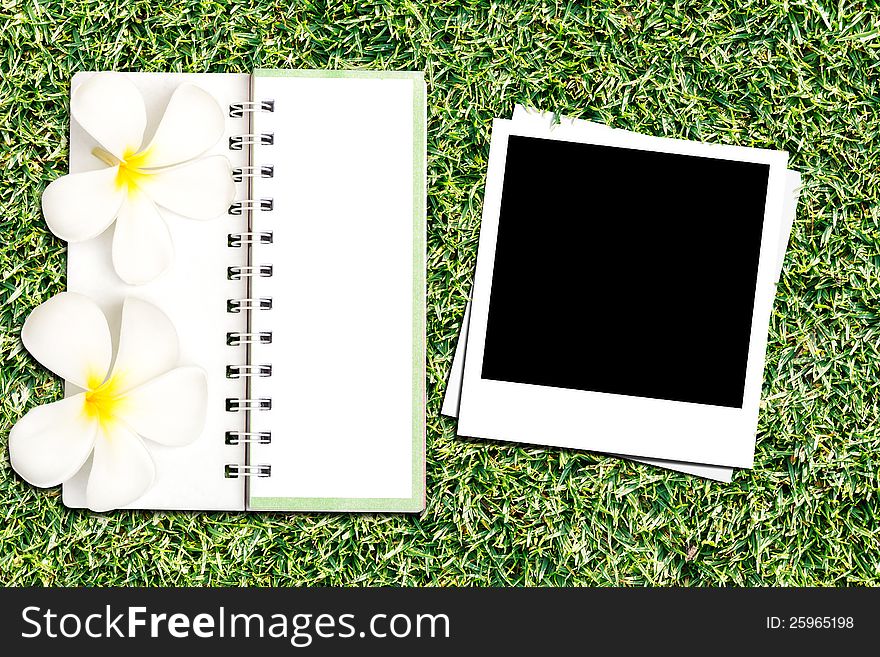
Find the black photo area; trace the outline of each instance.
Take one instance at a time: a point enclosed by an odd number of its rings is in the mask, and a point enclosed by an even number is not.
[[[739,408],[743,405],[746,368],[769,171],[766,165],[515,136],[509,137],[482,373],[485,379]]]

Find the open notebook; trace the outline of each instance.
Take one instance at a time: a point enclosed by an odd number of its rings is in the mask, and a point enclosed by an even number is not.
[[[118,333],[122,300],[130,294],[155,304],[173,321],[180,339],[181,363],[201,366],[208,375],[208,411],[203,433],[185,448],[150,445],[157,471],[155,484],[132,508],[208,510],[420,511],[424,506],[424,254],[425,242],[426,108],[423,75],[411,72],[282,71],[259,70],[252,74],[128,74],[147,102],[147,136],[154,130],[173,91],[185,82],[210,92],[227,114],[225,137],[208,153],[228,156],[236,179],[237,198],[228,215],[209,221],[167,221],[175,247],[174,265],[159,278],[141,287],[127,286],[115,273],[111,259],[112,227],[97,238],[69,246],[68,287],[97,301]],[[83,172],[104,166],[92,153],[94,141],[72,120],[70,140],[70,172]],[[64,485],[63,500],[70,507],[84,507],[88,465]],[[79,73],[72,80],[72,89],[94,73]]]

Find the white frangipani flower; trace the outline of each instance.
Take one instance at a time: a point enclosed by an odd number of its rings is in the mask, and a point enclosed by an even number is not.
[[[117,274],[128,284],[143,284],[157,277],[169,266],[173,258],[172,241],[159,207],[192,219],[208,219],[216,217],[227,210],[235,194],[229,161],[225,156],[212,156],[194,160],[215,144],[223,136],[225,120],[221,108],[210,94],[192,84],[182,84],[176,89],[150,142],[143,144],[147,120],[143,98],[134,83],[122,73],[102,72],[95,75],[74,89],[71,99],[71,115],[98,144],[91,153],[109,166],[98,170],[62,176],[47,187],[42,196],[43,213],[51,231],[68,242],[86,241],[100,235],[116,220],[112,248],[112,260]]]
[[[142,437],[167,446],[184,446],[199,437],[205,422],[208,378],[200,367],[178,367],[178,336],[169,318],[152,304],[129,296],[123,304],[119,346],[111,370],[112,348],[110,329],[101,308],[85,296],[64,291],[37,307],[28,317],[21,332],[22,341],[30,353],[47,368],[83,390],[62,400],[33,408],[13,426],[9,436],[10,465],[27,481],[38,487],[52,487],[71,479],[93,455],[86,493],[86,505],[97,512],[125,506],[139,498],[152,486],[156,468]]]

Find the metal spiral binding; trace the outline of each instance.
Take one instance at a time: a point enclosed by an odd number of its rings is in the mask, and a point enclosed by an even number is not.
[[[225,467],[225,478],[237,478],[242,476],[271,477],[271,465],[251,465],[227,464]]]
[[[263,178],[274,178],[274,166],[268,165],[258,167],[252,166],[237,167],[232,169],[232,174],[234,182],[241,182],[246,178],[254,178],[258,177]]]
[[[232,203],[227,211],[230,216],[247,216],[247,231],[227,234],[228,248],[247,248],[246,265],[227,266],[227,280],[247,280],[245,297],[227,299],[227,313],[246,313],[246,331],[226,333],[226,344],[233,347],[245,346],[247,364],[226,366],[226,377],[232,379],[245,379],[245,393],[243,398],[225,398],[225,407],[228,412],[245,412],[244,431],[225,431],[225,445],[245,445],[244,464],[226,464],[224,474],[226,478],[270,477],[271,465],[250,463],[250,444],[270,444],[272,439],[270,431],[251,431],[251,412],[272,410],[272,399],[267,397],[252,398],[251,378],[256,377],[272,377],[272,364],[251,365],[252,355],[251,345],[272,344],[272,331],[254,331],[252,327],[253,311],[272,309],[272,298],[254,298],[252,279],[271,277],[273,273],[273,264],[254,264],[252,246],[256,244],[264,245],[273,243],[273,233],[269,231],[253,231],[253,213],[258,212],[270,212],[274,210],[273,198],[252,199],[253,181],[258,178],[269,179],[274,177],[274,165],[254,166],[250,157],[247,165],[233,168],[232,177],[235,182],[246,183],[248,191],[246,198]],[[232,151],[241,151],[254,145],[274,145],[274,132],[256,133],[253,128],[253,115],[258,112],[275,112],[275,100],[261,100],[229,104],[229,117],[247,120],[247,130],[228,138],[228,148]],[[249,483],[245,479],[245,497],[249,494]]]
[[[263,145],[274,145],[274,133],[248,133],[246,134],[230,136],[228,141],[229,145],[229,150],[240,151],[246,146],[258,144]]]
[[[264,364],[262,365],[227,365],[226,370],[226,378],[239,378],[251,376],[268,377],[272,375],[272,364]]]
[[[238,216],[245,212],[257,210],[264,212],[271,212],[274,208],[274,202],[272,198],[266,198],[257,200],[251,199],[233,202],[229,207],[228,214]]]
[[[230,280],[239,280],[245,277],[271,277],[273,274],[273,265],[261,265],[259,266],[231,266],[227,268],[227,278]]]
[[[226,398],[226,410],[229,412],[254,411],[267,411],[272,409],[272,399],[264,397],[255,399],[245,398]]]
[[[267,112],[274,112],[275,100],[262,100],[264,101],[254,102],[250,101],[231,104],[229,107],[229,116],[233,118],[242,118],[245,113],[249,113],[262,111]]]
[[[273,337],[272,332],[264,331],[255,333],[247,332],[228,332],[226,338],[226,344],[229,346],[236,346],[254,344],[271,344]]]
[[[227,431],[225,435],[225,445],[238,445],[244,443],[271,444],[271,432],[266,431],[254,432]]]
[[[227,299],[227,312],[232,313],[238,313],[243,310],[247,311],[258,310],[271,310],[273,306],[272,298],[265,297],[263,298],[249,298]]]
[[[261,232],[248,232],[232,233],[228,234],[228,246],[232,248],[238,248],[244,245],[249,245],[254,243],[265,244],[269,244],[273,243],[274,236],[272,231],[263,231]]]

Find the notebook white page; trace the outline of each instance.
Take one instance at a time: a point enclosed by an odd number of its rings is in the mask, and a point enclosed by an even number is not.
[[[720,465],[750,467],[752,462],[763,356],[775,277],[777,242],[781,227],[786,183],[785,153],[659,139],[655,145],[632,141],[629,135],[609,131],[591,136],[590,144],[758,163],[770,168],[750,341],[744,408],[735,409],[557,388],[549,388],[481,379],[478,369],[482,363],[489,293],[492,279],[492,265],[478,265],[459,420],[460,431],[465,435],[530,443],[539,432],[547,437],[547,443],[559,446]],[[549,134],[544,128],[495,121],[478,262],[493,263],[505,153],[509,135],[566,141],[579,141],[562,129]]]
[[[251,445],[250,465],[271,464],[271,477],[250,479],[249,507],[258,509],[415,511],[423,508],[424,486],[424,282],[424,230],[425,126],[424,84],[420,74],[363,72],[257,71],[253,79],[253,101],[274,100],[274,112],[254,113],[254,134],[273,133],[275,144],[254,147],[254,165],[274,167],[274,179],[254,179],[253,198],[273,198],[272,212],[254,211],[253,226],[256,231],[273,230],[273,244],[253,246],[253,265],[272,264],[272,278],[253,278],[253,297],[272,299],[273,309],[253,312],[253,330],[272,330],[273,344],[253,346],[252,363],[272,365],[272,377],[253,379],[251,398],[272,398],[272,410],[252,412],[251,431],[272,431],[272,443]]]
[[[155,281],[141,286],[127,286],[115,273],[111,260],[112,227],[94,240],[68,245],[68,289],[93,298],[107,314],[112,330],[118,332],[122,302],[126,295],[134,295],[159,307],[174,323],[180,340],[180,363],[199,365],[208,373],[208,398],[206,424],[199,438],[186,447],[166,447],[150,442],[148,446],[156,464],[156,480],[152,488],[129,508],[180,510],[240,510],[244,509],[243,480],[224,478],[224,465],[242,461],[244,447],[224,445],[225,431],[243,429],[243,418],[225,411],[225,398],[243,396],[243,381],[225,378],[225,365],[244,358],[244,347],[227,347],[225,340],[226,331],[244,331],[244,315],[226,313],[226,299],[243,296],[244,281],[227,281],[226,267],[245,264],[246,250],[227,247],[227,233],[245,230],[245,217],[222,216],[208,221],[192,220],[163,211],[176,249],[173,266]],[[148,124],[145,138],[150,139],[174,90],[183,82],[194,84],[212,94],[226,113],[229,104],[248,100],[248,74],[228,74],[126,73],[141,91],[147,107]],[[90,154],[96,142],[71,119],[70,172],[81,172],[107,166]],[[207,154],[229,156],[233,167],[246,163],[247,151],[229,152],[227,137],[247,131],[247,119],[227,118],[227,133]],[[90,463],[63,487],[63,501],[69,507],[85,507],[85,490]],[[71,82],[73,89],[93,73],[78,73]],[[236,197],[243,198],[242,184]]]

